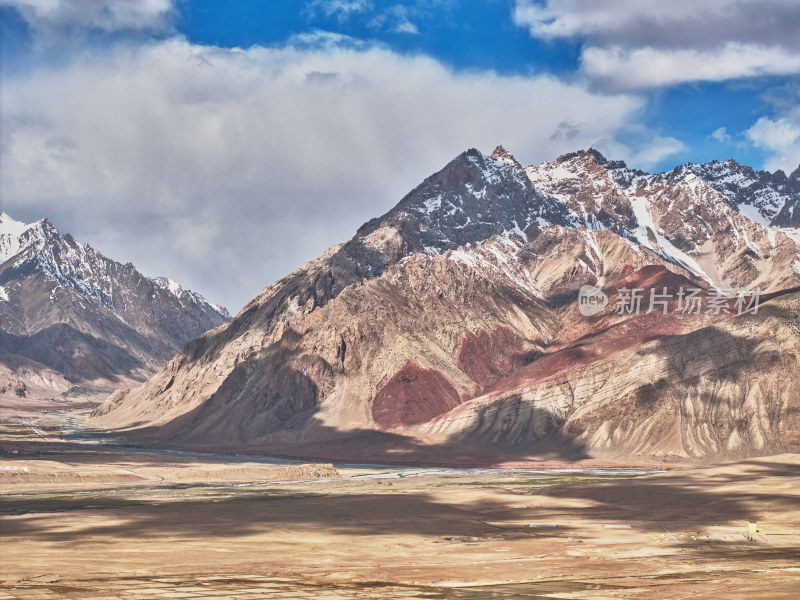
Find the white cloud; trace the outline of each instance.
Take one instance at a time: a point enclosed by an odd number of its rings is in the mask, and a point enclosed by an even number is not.
[[[641,144],[635,152],[629,157],[632,164],[647,167],[654,165],[671,156],[686,149],[685,144],[675,138],[667,136],[655,136],[648,139],[646,143]]]
[[[761,117],[746,133],[747,137],[757,146],[772,153],[765,162],[765,168],[772,171],[781,169],[788,174],[797,169],[800,164],[800,106],[797,106],[779,118]]]
[[[800,3],[794,0],[710,0],[700,3],[695,0],[674,0],[666,3],[635,0],[547,0],[543,3],[530,0],[516,0],[514,22],[529,29],[533,36],[545,39],[568,38],[582,41],[581,63],[583,73],[607,89],[630,89],[665,86],[694,81],[719,81],[764,75],[800,74]]]
[[[559,2],[547,0],[543,3],[530,0],[516,0],[513,16],[514,20],[518,25],[527,27],[535,37],[548,38],[570,37],[627,32],[631,26],[644,22],[661,23],[687,20],[702,10],[696,2],[678,0],[670,3],[640,2],[642,0],[563,0]]]
[[[17,10],[33,30],[51,34],[64,30],[78,29],[110,31],[127,30],[163,31],[169,28],[171,19],[175,14],[172,0],[0,0],[0,6],[10,6]]]
[[[339,33],[316,29],[311,30],[291,35],[287,41],[287,45],[308,50],[331,50],[345,48],[358,49],[365,48],[371,44],[363,40]]]
[[[419,34],[419,30],[416,25],[407,19],[405,19],[396,24],[393,31],[397,33],[403,33],[415,35]]]
[[[339,22],[343,22],[349,19],[352,15],[367,12],[373,10],[373,4],[368,0],[314,0],[308,3],[307,10],[312,17],[319,13],[323,14],[327,17],[336,16]]]
[[[235,310],[262,288],[332,244],[348,239],[361,223],[386,211],[419,182],[469,146],[488,152],[498,143],[506,144],[523,162],[537,162],[589,145],[638,167],[676,150],[676,142],[641,131],[635,144],[621,145],[614,137],[636,120],[644,102],[638,96],[597,94],[551,77],[505,77],[490,73],[454,73],[431,58],[402,56],[380,47],[353,48],[344,37],[340,46],[328,36],[324,51],[309,43],[281,48],[228,49],[199,46],[177,38],[137,47],[117,45],[100,54],[84,53],[62,68],[40,68],[5,82],[0,189],[4,209],[17,218],[51,217],[62,229],[93,243],[117,260],[131,260],[150,275],[167,275]]]
[[[722,81],[746,77],[800,73],[800,53],[791,52],[779,47],[767,47],[750,44],[729,43],[722,47],[707,50],[687,49],[659,49],[648,47],[628,50],[617,47],[585,49],[581,56],[581,65],[583,72],[607,89],[632,89],[668,86],[690,81]]]
[[[721,143],[730,143],[732,140],[732,136],[727,133],[727,128],[723,126],[717,129],[711,133],[710,137],[715,140]]]
[[[430,19],[431,15],[418,4],[410,6],[396,4],[389,7],[375,15],[369,21],[368,26],[374,29],[383,29],[395,33],[418,35],[419,31],[418,26],[409,19],[412,17],[423,17]],[[429,2],[428,9],[431,7]]]
[[[616,129],[616,138],[609,138],[598,140],[594,147],[600,150],[609,159],[616,159],[623,158],[630,167],[647,170],[651,170],[665,159],[686,149],[685,144],[676,138],[658,135],[639,123],[632,121]],[[572,124],[562,123],[562,131],[570,135]]]
[[[624,46],[714,46],[732,40],[747,42],[767,42],[797,45],[796,33],[800,15],[796,0],[707,0],[700,2],[693,0],[672,0],[668,2],[644,2],[637,0],[547,0],[543,2],[530,0],[515,0],[514,20],[518,25],[527,27],[535,37],[549,38],[568,37],[589,37],[596,41],[611,42]]]
[[[385,12],[390,22],[393,22],[392,31],[399,33],[404,33],[414,35],[420,34],[416,25],[409,20],[409,9],[403,5],[395,5]]]

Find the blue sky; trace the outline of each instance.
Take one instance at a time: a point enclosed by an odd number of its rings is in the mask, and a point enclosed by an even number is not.
[[[305,4],[289,1],[266,2],[257,0],[236,3],[214,2],[188,2],[176,27],[191,40],[198,43],[231,46],[271,45],[285,43],[290,36],[314,28],[341,33],[355,38],[377,40],[400,52],[428,54],[456,69],[481,70],[490,69],[503,73],[523,75],[538,71],[566,74],[576,69],[579,44],[569,41],[544,42],[531,37],[526,30],[514,24],[512,18],[512,3],[502,0],[459,2],[392,2],[390,7],[381,10],[378,2],[370,10],[368,2],[339,3],[339,6],[353,5],[353,11],[336,10],[336,3]]]
[[[469,146],[488,153],[501,142],[524,163],[540,162],[589,145],[651,173],[679,164],[733,158],[756,168],[794,170],[800,161],[800,3],[793,0],[727,0],[652,2],[637,0],[297,0],[0,0],[2,71],[0,207],[19,220],[46,217],[120,261],[131,260],[150,275],[167,275],[236,310],[264,286],[335,243],[348,239],[361,223],[389,208],[422,179]]]
[[[391,2],[390,8],[404,7],[399,16],[396,10],[382,20],[381,3],[353,2],[308,3],[298,11],[298,2],[249,0],[235,3],[212,1],[186,2],[176,28],[194,43],[227,46],[282,45],[294,35],[316,28],[383,44],[400,53],[428,55],[457,71],[489,71],[521,77],[544,73],[567,79],[574,78],[580,66],[581,38],[540,39],[514,22],[514,3],[507,0],[423,2]],[[642,119],[649,128],[675,137],[685,144],[684,148],[657,161],[636,165],[651,170],[664,170],[686,161],[701,162],[730,157],[759,168],[776,165],[764,165],[768,151],[741,140],[741,135],[762,116],[773,115],[774,111],[763,95],[767,88],[782,84],[784,77],[760,78],[748,85],[739,80],[734,83],[694,81],[647,92],[648,104]],[[715,139],[710,135],[721,128],[738,138]],[[397,28],[404,18],[412,25],[411,32]]]

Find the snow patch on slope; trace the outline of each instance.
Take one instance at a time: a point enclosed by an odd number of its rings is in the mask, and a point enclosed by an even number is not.
[[[746,204],[739,204],[737,207],[739,213],[751,220],[762,225],[763,226],[769,228],[770,224],[769,219],[765,218],[758,209],[754,206]]]
[[[674,260],[689,271],[713,284],[713,279],[703,270],[695,259],[676,247],[658,231],[651,216],[649,206],[646,198],[630,194],[629,199],[635,216],[639,225],[634,234],[639,243],[644,246],[650,248],[669,260]],[[655,248],[648,235],[648,230],[656,237],[656,243]]]
[[[183,288],[176,282],[168,278],[162,277],[154,278],[154,282],[161,288],[167,290],[174,296],[178,298],[181,298],[184,292]]]
[[[23,236],[30,230],[41,224],[41,221],[32,224],[28,224],[15,220],[4,212],[0,213],[0,264],[5,262],[26,248],[29,244],[24,243]]]
[[[494,238],[475,247],[467,249],[463,248],[448,251],[446,255],[448,259],[465,265],[475,270],[492,271],[501,275],[507,280],[511,282],[522,292],[530,297],[538,299],[540,295],[535,279],[516,257],[523,244],[515,239],[504,236],[495,236]]]

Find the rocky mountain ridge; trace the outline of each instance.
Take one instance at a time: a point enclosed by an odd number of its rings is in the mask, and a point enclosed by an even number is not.
[[[731,162],[691,166],[656,175],[635,171],[592,150],[573,153],[541,165],[524,167],[501,146],[490,157],[469,149],[419,185],[386,214],[365,224],[348,243],[335,247],[262,292],[227,325],[193,341],[144,386],[115,394],[95,414],[100,424],[127,429],[131,435],[195,445],[256,447],[267,452],[361,460],[388,460],[412,452],[426,460],[459,447],[469,457],[489,451],[530,456],[601,456],[670,459],[719,459],[794,447],[797,407],[791,379],[776,385],[769,359],[748,362],[727,342],[741,336],[753,343],[751,355],[780,356],[781,370],[797,371],[791,289],[800,288],[798,234],[775,221],[798,197],[779,174],[750,173]],[[708,300],[718,287],[760,290],[771,309],[739,314],[729,304],[716,314],[687,315],[668,313],[628,314],[616,312],[621,287],[640,284],[672,292],[697,287]],[[603,313],[586,318],[577,311],[578,291],[586,284],[602,289],[610,300]],[[685,368],[686,358],[699,350],[698,340],[713,339],[726,352],[697,373]],[[755,410],[768,415],[768,426],[730,428]],[[784,342],[774,349],[756,342],[774,330]],[[643,356],[645,365],[633,374],[617,368]],[[647,405],[658,411],[645,428]],[[632,410],[640,395],[653,401]],[[742,373],[738,380],[725,375],[735,367]],[[614,425],[622,415],[630,415],[623,428]],[[708,414],[703,406],[729,406]],[[667,410],[683,402],[686,409]]]
[[[173,355],[183,344],[230,319],[227,311],[206,301],[198,294],[184,290],[167,279],[148,279],[129,263],[124,265],[107,258],[89,245],[77,241],[69,234],[62,236],[48,219],[29,224],[20,223],[3,212],[0,216],[0,343],[2,376],[20,386],[49,395],[65,391],[74,385],[96,382],[102,387],[121,385],[127,381],[144,379]]]

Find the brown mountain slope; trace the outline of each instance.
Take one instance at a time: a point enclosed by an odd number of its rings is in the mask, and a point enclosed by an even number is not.
[[[514,374],[546,363],[549,349],[593,330],[588,319],[574,324],[575,281],[599,283],[601,279],[624,281],[624,273],[651,263],[668,265],[653,253],[642,253],[631,243],[608,231],[599,234],[561,229],[559,244],[525,245],[499,238],[469,250],[450,251],[441,256],[413,255],[372,280],[349,287],[325,305],[307,313],[300,311],[272,332],[248,328],[248,346],[243,348],[241,336],[221,340],[227,329],[208,333],[215,343],[213,355],[198,358],[192,354],[201,341],[191,344],[158,375],[141,388],[117,395],[96,413],[106,426],[148,425],[148,434],[178,442],[220,445],[309,443],[337,438],[340,434],[368,429],[404,431],[406,427],[423,423],[481,394]],[[587,253],[600,265],[624,265],[618,270],[595,273],[583,265]],[[684,326],[685,330],[708,321],[700,317]],[[686,286],[697,285],[684,276],[674,275]],[[565,296],[572,300],[563,307],[555,307]],[[537,273],[542,287],[537,287],[531,273]]]
[[[99,425],[126,430],[131,437],[186,445],[242,448],[286,454],[377,461],[417,460],[441,462],[491,456],[582,457],[710,460],[797,448],[793,381],[775,375],[796,362],[795,334],[784,297],[767,299],[762,311],[739,316],[732,299],[721,310],[682,314],[673,297],[690,288],[702,288],[701,301],[712,303],[713,284],[758,285],[772,292],[798,287],[796,233],[776,229],[745,216],[708,181],[688,176],[646,176],[588,152],[562,157],[554,167],[524,168],[502,151],[489,158],[470,150],[422,183],[387,214],[366,224],[349,243],[335,247],[266,290],[229,323],[188,344],[165,368],[141,387],[115,394],[94,414]],[[672,294],[673,300],[662,310],[630,314],[616,310],[624,287]],[[610,301],[602,313],[587,318],[578,311],[578,291],[587,284],[604,289]],[[774,333],[780,344],[770,349],[759,341]]]
[[[500,452],[556,443],[580,447],[593,457],[608,459],[644,458],[725,460],[735,456],[769,454],[800,450],[800,293],[794,292],[766,300],[755,314],[706,316],[707,327],[694,328],[698,321],[694,316],[659,318],[650,323],[626,322],[600,325],[587,336],[544,357],[497,384],[485,394],[405,434],[423,437],[430,441],[496,447]]]

